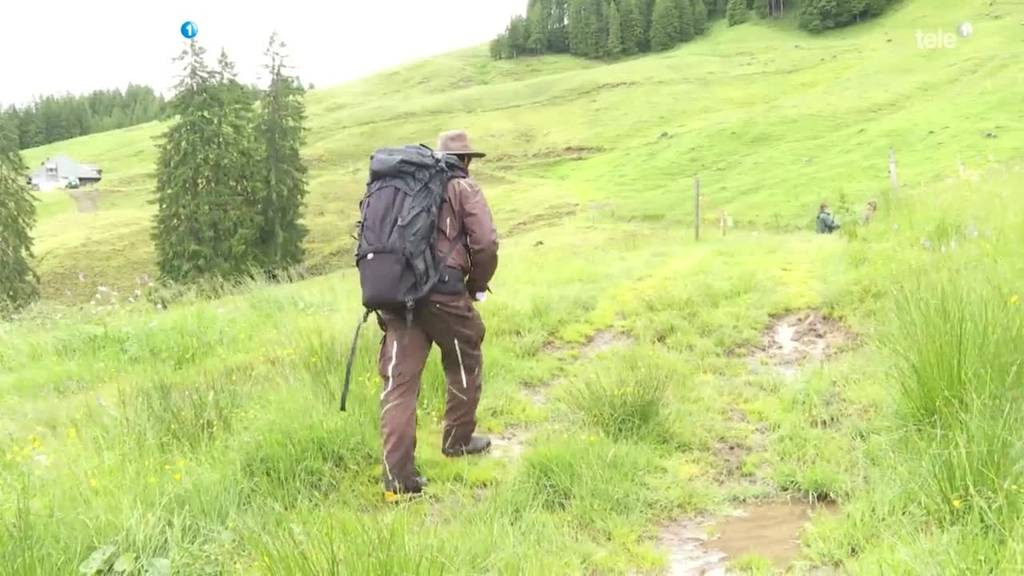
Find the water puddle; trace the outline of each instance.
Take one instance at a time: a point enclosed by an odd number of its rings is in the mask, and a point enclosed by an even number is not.
[[[769,560],[782,573],[800,557],[800,533],[815,515],[836,513],[833,505],[811,505],[804,503],[775,502],[753,505],[735,515],[715,520],[684,520],[666,527],[658,542],[669,555],[669,576],[722,576],[728,574],[729,561],[752,555]]]
[[[802,366],[810,362],[821,362],[839,351],[852,340],[852,336],[842,323],[817,311],[807,310],[776,317],[762,339],[762,344],[756,350],[752,358],[756,364],[770,364],[782,375],[787,378],[795,378]]]

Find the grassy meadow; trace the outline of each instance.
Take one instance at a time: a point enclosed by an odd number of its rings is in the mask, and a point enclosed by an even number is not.
[[[793,21],[715,27],[708,37],[667,53],[605,64],[560,57],[492,62],[483,47],[447,55],[309,95],[309,279],[287,285],[227,287],[218,298],[183,297],[159,308],[143,296],[155,269],[149,237],[156,139],[166,126],[150,124],[26,151],[29,166],[59,151],[105,169],[100,213],[79,215],[63,192],[40,194],[36,252],[45,300],[0,330],[0,574],[657,574],[667,571],[666,553],[656,545],[660,525],[681,517],[725,514],[750,502],[785,498],[837,502],[841,513],[818,519],[803,532],[799,574],[827,566],[851,574],[1016,574],[1024,570],[1024,409],[1020,351],[1024,346],[1024,204],[1024,118],[1021,114],[1024,6],[998,1],[909,0],[885,18],[818,37],[799,32]],[[465,128],[491,156],[474,167],[497,219],[503,249],[493,296],[479,307],[488,326],[481,430],[515,440],[488,457],[449,461],[439,454],[444,377],[435,356],[425,372],[419,419],[419,465],[430,481],[428,497],[400,506],[384,504],[379,485],[377,334],[369,328],[360,343],[349,413],[336,411],[345,356],[359,312],[358,281],[349,269],[353,226],[371,151],[378,146],[433,139],[443,128]],[[814,309],[842,323],[851,336],[840,354],[785,376],[755,353],[774,317]],[[915,32],[954,29],[967,19],[976,33],[950,49],[919,49]],[[836,237],[815,236],[812,219],[822,200],[830,201],[845,225]],[[691,179],[699,173],[703,185],[704,241],[694,243]],[[892,193],[887,172],[889,148],[896,150],[902,187]],[[871,198],[882,204],[874,223],[858,226],[859,209]],[[724,210],[736,224],[723,236],[716,223]],[[767,565],[750,557],[738,565],[757,571]]]

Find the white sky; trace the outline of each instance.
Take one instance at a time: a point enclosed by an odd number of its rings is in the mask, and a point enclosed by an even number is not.
[[[149,85],[167,94],[174,84],[177,68],[171,61],[185,45],[179,28],[186,19],[197,23],[199,39],[213,62],[224,46],[244,81],[259,81],[264,50],[271,33],[276,30],[286,42],[293,66],[304,82],[314,82],[318,87],[336,84],[409,61],[488,41],[504,28],[513,14],[524,12],[528,0],[118,0],[3,0],[5,23],[0,35],[0,103],[24,103],[39,95],[73,93],[126,86],[130,82]]]

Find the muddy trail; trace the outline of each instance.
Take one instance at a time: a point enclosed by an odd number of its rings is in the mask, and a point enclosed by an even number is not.
[[[790,501],[772,501],[744,506],[733,514],[721,517],[684,518],[663,527],[658,538],[658,545],[669,557],[668,575],[674,576],[731,575],[730,564],[747,556],[769,561],[778,573],[785,573],[800,560],[802,531],[816,515],[838,513],[838,508],[833,504],[813,504]],[[744,357],[752,374],[779,376],[788,381],[796,380],[805,367],[823,363],[836,354],[848,349],[854,341],[854,336],[841,322],[815,310],[803,310],[775,316],[762,334],[759,344],[735,354]],[[719,448],[720,458],[728,468],[727,475],[735,475],[744,456],[744,447],[727,444]],[[827,568],[812,568],[811,574],[833,574],[833,569]],[[740,410],[734,408],[734,419],[745,420]],[[769,441],[764,436],[759,442]]]
[[[682,520],[664,527],[658,544],[669,553],[669,576],[714,576],[730,574],[728,562],[748,556],[755,556],[770,561],[777,571],[784,572],[800,558],[800,535],[805,526],[818,514],[835,514],[834,506],[818,506],[805,503],[771,502],[749,506],[744,510],[720,519],[694,519]]]

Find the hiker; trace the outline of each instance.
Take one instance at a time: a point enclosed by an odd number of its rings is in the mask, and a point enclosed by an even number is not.
[[[822,203],[816,219],[816,230],[818,234],[831,234],[840,228],[840,225],[831,212],[827,203]]]
[[[435,253],[442,268],[439,280],[428,296],[407,313],[385,310],[377,317],[385,333],[379,358],[379,372],[384,382],[380,417],[384,456],[384,480],[386,497],[420,493],[426,484],[414,464],[417,402],[424,366],[433,343],[440,348],[447,386],[447,400],[443,427],[442,452],[447,458],[484,453],[492,446],[489,438],[475,435],[477,407],[480,399],[482,372],[482,344],[486,330],[473,302],[484,299],[497,266],[498,240],[491,213],[480,188],[468,175],[472,162],[486,155],[472,148],[466,131],[450,131],[440,135],[437,151],[455,158],[449,169],[451,176],[438,217]]]
[[[861,224],[864,225],[870,224],[873,220],[877,212],[878,206],[877,201],[872,200],[867,203],[864,211],[861,217]]]

